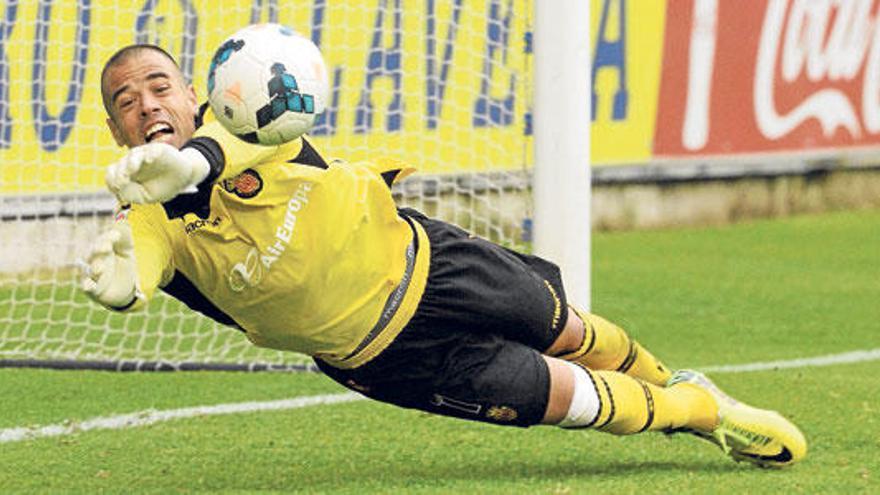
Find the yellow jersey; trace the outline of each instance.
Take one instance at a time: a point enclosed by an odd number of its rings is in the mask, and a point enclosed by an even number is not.
[[[147,301],[159,287],[194,309],[244,330],[248,338],[258,346],[300,352],[320,358],[338,368],[353,368],[362,365],[383,350],[409,321],[417,306],[426,284],[430,251],[427,237],[419,224],[399,215],[389,184],[413,170],[392,159],[350,164],[340,160],[325,161],[305,137],[274,148],[244,143],[213,122],[200,127],[192,141],[208,156],[213,171],[196,194],[184,194],[165,204],[134,205],[125,213],[133,231],[139,290]]]

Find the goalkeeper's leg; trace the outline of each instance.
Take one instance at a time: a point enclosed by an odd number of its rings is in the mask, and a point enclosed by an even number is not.
[[[664,386],[671,377],[671,372],[662,362],[633,339],[620,327],[596,315],[569,307],[568,322],[562,336],[547,353],[564,360],[580,364],[594,370],[608,370],[620,372],[658,386]]]
[[[703,431],[714,431],[718,421],[718,408],[712,396],[704,390],[692,386],[661,387],[616,371],[590,370],[580,365],[545,356],[551,377],[551,394],[544,420],[544,424],[554,424],[566,428],[591,428],[619,435],[625,435],[649,431],[660,431],[685,428]]]
[[[761,467],[788,467],[805,457],[807,448],[804,436],[794,424],[776,412],[752,407],[732,399],[721,392],[706,378],[697,372],[683,371],[676,374],[668,387],[659,387],[617,372],[609,371],[594,371],[575,364],[545,356],[551,378],[551,391],[543,423],[572,429],[591,428],[619,435],[625,435],[647,431],[688,431],[713,442],[738,461],[747,461]]]

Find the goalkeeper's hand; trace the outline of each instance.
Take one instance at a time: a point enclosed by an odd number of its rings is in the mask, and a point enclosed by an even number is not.
[[[81,288],[90,298],[103,305],[112,309],[127,309],[141,296],[138,290],[133,239],[129,224],[125,220],[115,222],[113,226],[97,237],[93,244],[86,262],[79,262],[83,274]]]
[[[167,201],[182,193],[197,192],[196,186],[209,175],[210,169],[208,161],[198,150],[191,148],[179,150],[173,146],[163,143],[149,143],[132,149],[123,159],[108,167],[106,174],[106,183],[111,192],[123,203],[159,203]]]

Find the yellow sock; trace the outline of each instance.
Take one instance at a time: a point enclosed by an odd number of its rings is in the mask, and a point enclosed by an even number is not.
[[[594,370],[611,370],[620,372],[658,386],[664,386],[671,376],[669,369],[651,353],[634,340],[630,338],[624,330],[601,317],[572,308],[584,323],[585,332],[583,342],[579,350],[558,357],[562,359],[580,364]]]
[[[619,435],[686,427],[707,431],[714,430],[717,420],[717,405],[708,392],[690,384],[680,384],[667,388],[659,387],[617,372],[587,370],[599,393],[600,406],[598,415],[592,427],[600,430]]]

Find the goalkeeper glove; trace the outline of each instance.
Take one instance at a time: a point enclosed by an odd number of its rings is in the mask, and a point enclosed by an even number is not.
[[[106,174],[106,183],[111,192],[123,203],[159,203],[167,201],[182,193],[192,193],[197,192],[196,186],[209,175],[210,166],[206,158],[197,149],[191,148],[178,149],[165,143],[149,143],[132,149],[123,159],[108,167]]]
[[[91,299],[108,308],[120,310],[126,309],[144,296],[137,289],[137,279],[133,239],[129,224],[125,220],[117,222],[109,229],[97,237],[93,244],[87,262],[79,262],[83,273],[81,288]]]

